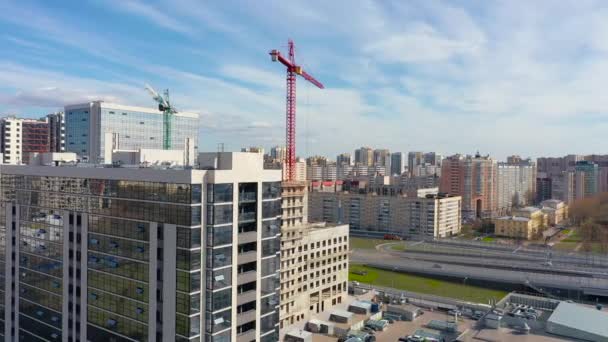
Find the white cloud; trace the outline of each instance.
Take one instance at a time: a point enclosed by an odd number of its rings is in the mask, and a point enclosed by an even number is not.
[[[285,77],[281,77],[280,75],[285,75],[285,68],[282,64],[277,63],[275,72],[270,72],[262,70],[261,69],[243,65],[230,64],[221,66],[219,72],[223,75],[231,79],[241,82],[262,86],[268,88],[285,88]]]
[[[108,3],[108,7],[125,11],[143,17],[151,23],[180,33],[193,34],[194,32],[191,27],[186,25],[181,21],[172,17],[167,13],[167,9],[157,8],[137,0],[121,0]]]
[[[458,55],[474,54],[478,51],[479,47],[476,43],[466,41],[452,40],[438,32],[432,27],[427,24],[421,23],[414,23],[411,28],[405,32],[395,33],[383,39],[365,46],[363,50],[369,55],[373,55],[373,58],[383,61],[408,63],[417,62],[431,62],[442,61]]]

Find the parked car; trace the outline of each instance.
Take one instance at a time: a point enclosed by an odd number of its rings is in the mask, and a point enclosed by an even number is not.
[[[375,334],[375,330],[372,328],[368,326],[366,326],[362,328],[361,331],[363,331],[369,334],[373,335]]]
[[[462,314],[462,312],[458,310],[450,310],[449,309],[448,314],[453,316],[456,315],[461,316]]]

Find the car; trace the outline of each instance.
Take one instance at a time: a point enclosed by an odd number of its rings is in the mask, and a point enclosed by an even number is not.
[[[433,266],[433,268],[437,268],[440,269],[443,267],[439,264],[435,263]]]
[[[406,337],[399,337],[398,340],[400,342],[408,342],[408,338]]]
[[[370,329],[370,331],[374,332],[376,331],[376,327],[368,325],[365,325],[364,329]]]
[[[456,315],[461,316],[462,314],[462,312],[458,310],[449,310],[448,313],[450,315]]]
[[[375,330],[368,326],[365,326],[360,330],[363,331],[369,334],[373,335],[375,334]]]
[[[394,319],[389,317],[385,317],[384,320],[386,320],[389,324],[393,324],[395,321]]]

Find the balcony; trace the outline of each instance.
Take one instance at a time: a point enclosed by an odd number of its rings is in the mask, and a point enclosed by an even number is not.
[[[250,232],[239,233],[238,236],[238,243],[240,244],[254,242],[257,240],[257,232],[255,231],[252,231]]]
[[[247,252],[239,254],[238,253],[237,261],[239,265],[255,261],[257,260],[257,251],[249,251],[251,252]]]
[[[256,330],[254,329],[252,329],[238,335],[237,336],[237,342],[249,342],[255,340],[256,340]]]
[[[252,290],[250,291],[244,292],[237,295],[237,305],[240,305],[256,300],[257,291],[256,290]]]
[[[237,326],[243,325],[244,324],[255,320],[256,318],[256,311],[257,310],[253,309],[246,312],[237,315]]]
[[[257,271],[251,271],[243,273],[242,273],[237,276],[237,285],[240,285],[254,281],[257,279]]]

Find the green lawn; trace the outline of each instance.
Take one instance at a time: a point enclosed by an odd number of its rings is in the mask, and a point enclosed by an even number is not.
[[[574,242],[579,243],[577,242],[582,242],[582,238],[579,233],[578,230],[574,230],[570,236],[569,235],[566,239],[560,240],[563,242]]]
[[[391,241],[378,239],[371,239],[365,238],[351,237],[350,240],[350,249],[374,249],[377,245],[388,242],[392,242]]]
[[[496,240],[495,238],[491,237],[486,237],[482,238],[482,241],[485,242],[495,242]]]
[[[453,282],[389,271],[379,269],[362,265],[352,264],[350,266],[349,280],[364,283],[381,286],[391,287],[403,290],[447,297],[482,303],[487,303],[489,298],[494,298],[498,301],[508,293],[505,291],[490,289]],[[351,273],[354,271],[360,272],[367,271],[367,275],[362,275]]]
[[[569,242],[562,240],[562,241],[556,244],[553,248],[557,250],[564,251],[573,251],[579,243],[580,242]]]
[[[396,251],[404,251],[406,248],[405,243],[402,242],[391,246],[390,249]]]
[[[570,234],[571,230],[569,229],[565,229],[560,232],[565,235],[566,235]]]

